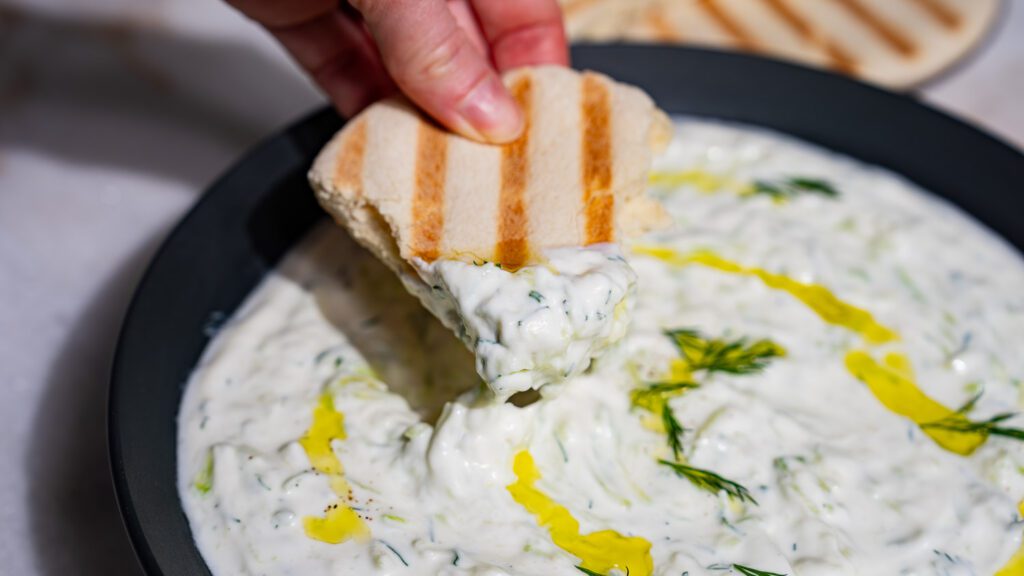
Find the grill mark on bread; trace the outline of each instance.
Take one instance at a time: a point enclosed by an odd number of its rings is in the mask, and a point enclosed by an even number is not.
[[[852,56],[833,41],[824,37],[822,33],[814,29],[811,23],[784,0],[761,0],[767,7],[796,34],[804,41],[821,47],[829,58],[831,67],[838,70],[849,73],[855,72],[858,65]]]
[[[832,40],[828,39],[819,31],[814,29],[810,22],[795,10],[784,0],[762,0],[796,33],[804,40],[821,47],[829,58],[831,67],[846,73],[852,73],[856,72],[858,65],[854,57]]]
[[[677,42],[683,39],[679,31],[673,27],[667,18],[662,5],[654,5],[648,9],[644,17],[644,21],[656,39],[660,41]]]
[[[363,193],[362,176],[364,161],[366,150],[367,124],[366,120],[360,120],[353,127],[339,147],[333,179],[333,187],[340,190],[353,190],[356,197],[361,197]]]
[[[908,58],[914,56],[917,50],[916,45],[901,33],[899,29],[891,25],[860,0],[832,0],[841,6],[850,14],[864,25],[893,50],[902,56]]]
[[[522,109],[525,123],[522,134],[517,140],[503,147],[501,161],[501,183],[498,208],[498,240],[495,251],[496,261],[506,268],[513,270],[518,269],[526,263],[529,256],[528,233],[528,221],[525,194],[529,173],[528,151],[532,119],[531,103],[532,97],[532,81],[530,75],[523,75],[514,82],[510,90],[513,97]]]
[[[611,97],[608,86],[595,74],[585,73],[582,80],[582,123],[583,127],[582,142],[583,202],[585,213],[585,244],[613,241],[613,221],[614,197],[611,190],[612,180],[612,148]]]
[[[444,201],[447,158],[447,135],[430,121],[425,119],[418,124],[417,155],[415,167],[414,193],[412,200],[412,235],[410,244],[414,255],[428,262],[435,260],[439,255],[444,223]]]
[[[849,53],[831,40],[825,40],[823,46],[826,53],[830,59],[830,64],[832,68],[848,74],[853,74],[857,73],[859,66],[855,58]]]
[[[912,0],[912,2],[918,6],[946,28],[952,30],[959,28],[962,22],[959,14],[939,0]]]
[[[759,47],[758,43],[748,31],[731,15],[720,6],[716,0],[698,0],[698,5],[714,20],[716,24],[732,37],[738,47],[748,51],[758,51]]]

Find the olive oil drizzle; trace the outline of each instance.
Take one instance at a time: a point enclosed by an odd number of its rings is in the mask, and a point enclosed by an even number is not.
[[[344,415],[335,409],[332,396],[328,393],[323,393],[313,411],[313,422],[299,442],[305,451],[314,470],[327,476],[332,490],[339,499],[326,509],[324,517],[309,516],[302,519],[305,532],[309,537],[326,543],[337,544],[352,539],[366,539],[370,533],[369,528],[361,517],[344,502],[350,497],[350,488],[344,476],[344,468],[333,450],[332,441],[345,439]]]
[[[653,561],[650,554],[651,542],[639,537],[627,537],[613,530],[606,530],[585,534],[581,533],[579,523],[567,508],[559,504],[541,491],[535,486],[541,475],[530,453],[526,450],[521,450],[514,457],[513,470],[517,480],[506,487],[514,500],[535,516],[539,524],[548,530],[552,540],[556,545],[579,559],[578,570],[588,574],[607,574],[614,569],[632,576],[650,576],[653,571]]]

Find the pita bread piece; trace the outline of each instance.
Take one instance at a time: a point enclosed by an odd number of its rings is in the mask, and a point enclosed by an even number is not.
[[[910,88],[945,70],[976,47],[994,26],[1000,13],[1000,0],[561,0],[567,30],[572,40],[602,42],[621,40],[703,45],[765,54],[831,69],[900,90]]]
[[[328,143],[315,162],[309,176],[320,204],[357,239],[401,275],[407,276],[409,262],[419,259],[428,263],[441,258],[471,262],[488,261],[512,270],[538,261],[542,249],[610,242],[660,225],[665,217],[658,204],[643,194],[652,152],[666,146],[671,134],[671,122],[642,91],[599,74],[556,67],[515,69],[503,79],[525,112],[527,125],[518,141],[502,146],[481,144],[444,131],[405,101],[391,99],[373,105],[354,118]]]

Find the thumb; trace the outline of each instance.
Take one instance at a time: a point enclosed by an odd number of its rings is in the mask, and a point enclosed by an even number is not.
[[[503,143],[515,139],[522,130],[523,122],[521,112],[484,54],[475,47],[466,31],[459,27],[445,0],[358,0],[351,3],[361,14],[378,46],[385,66],[397,85],[418,105],[447,127],[470,138],[484,142]]]

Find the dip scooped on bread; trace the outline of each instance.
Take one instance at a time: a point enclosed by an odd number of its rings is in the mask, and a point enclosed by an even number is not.
[[[635,276],[615,245],[621,238],[658,227],[665,217],[659,205],[644,194],[652,153],[664,147],[671,135],[671,123],[644,92],[599,74],[556,67],[521,68],[505,75],[504,81],[524,111],[527,126],[519,139],[505,146],[483,145],[444,131],[403,100],[390,100],[375,104],[349,122],[324,149],[309,174],[320,204],[359,241],[393,270],[413,294],[476,354],[478,372],[499,399],[582,373],[596,355],[623,336],[629,319]]]

